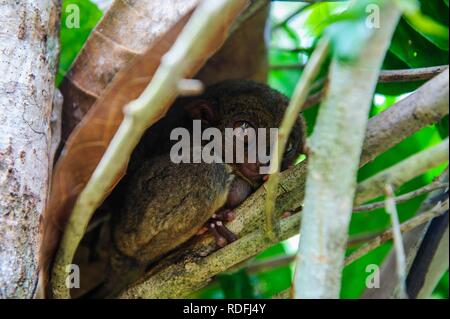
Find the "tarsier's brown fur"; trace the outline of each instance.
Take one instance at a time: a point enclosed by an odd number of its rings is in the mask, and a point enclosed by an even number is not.
[[[186,241],[199,232],[215,213],[238,206],[254,189],[263,183],[262,176],[248,173],[255,171],[256,167],[249,164],[224,164],[220,163],[174,164],[169,157],[170,144],[167,133],[176,126],[192,127],[192,119],[200,119],[203,123],[202,128],[215,127],[223,132],[228,127],[232,128],[235,123],[248,122],[255,128],[278,128],[289,100],[283,95],[263,84],[242,80],[232,80],[220,83],[207,89],[203,95],[198,97],[178,100],[173,109],[184,114],[170,121],[170,112],[167,121],[158,128],[159,136],[152,141],[153,146],[143,141],[139,155],[132,160],[129,173],[120,189],[120,199],[111,219],[112,239],[110,262],[106,280],[93,296],[98,297],[113,297],[140,277],[148,265]],[[304,136],[305,126],[300,115],[290,138],[291,150],[284,155],[283,168],[291,164],[301,151],[304,144]],[[159,149],[159,154],[154,156],[145,150],[155,148],[155,144]],[[222,228],[220,234],[227,235]],[[214,221],[208,225],[215,227]]]

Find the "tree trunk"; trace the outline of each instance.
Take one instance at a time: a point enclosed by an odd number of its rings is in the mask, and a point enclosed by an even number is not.
[[[58,0],[0,0],[0,168],[0,298],[32,298],[37,284],[37,261],[40,238],[39,221],[45,207],[48,190],[52,137],[51,131],[53,95],[59,45],[58,34],[58,27],[60,4]]]

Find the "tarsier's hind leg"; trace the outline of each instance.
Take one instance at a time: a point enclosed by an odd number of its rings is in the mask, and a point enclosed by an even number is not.
[[[104,282],[82,297],[84,299],[109,299],[117,297],[118,295],[132,283],[136,282],[145,272],[145,266],[142,266],[132,259],[123,255],[115,249],[113,248],[111,252],[110,263]]]

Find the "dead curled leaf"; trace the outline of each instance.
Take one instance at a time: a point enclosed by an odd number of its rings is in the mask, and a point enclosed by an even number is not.
[[[100,97],[119,71],[123,70],[132,59],[144,53],[153,43],[173,26],[182,16],[194,9],[200,0],[154,0],[150,1],[144,0],[116,0],[93,31],[88,40],[61,84],[60,89],[64,97],[62,137],[64,142],[76,126],[82,119],[96,101]]]

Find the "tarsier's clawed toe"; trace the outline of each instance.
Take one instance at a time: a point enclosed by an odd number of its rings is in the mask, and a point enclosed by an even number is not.
[[[217,228],[217,226],[215,222],[212,222],[208,224],[208,226],[209,232],[214,236],[216,243],[219,247],[225,247],[228,243],[227,239],[220,234]]]
[[[238,238],[235,234],[226,227],[222,222],[218,221],[217,220],[216,225],[217,231],[226,239],[228,243],[231,243],[237,240]]]
[[[235,234],[228,229],[226,227],[221,221],[213,221],[208,223],[208,229],[213,236],[215,237],[216,243],[220,248],[224,247],[230,243],[236,241],[238,238]]]
[[[229,222],[233,221],[236,217],[236,215],[234,211],[229,209],[224,209],[216,213],[212,216],[212,219],[215,220],[223,222]]]

